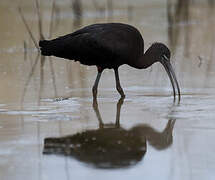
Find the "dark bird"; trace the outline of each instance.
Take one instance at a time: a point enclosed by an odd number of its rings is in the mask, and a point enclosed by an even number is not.
[[[105,68],[114,69],[116,82],[116,87],[121,96],[125,97],[123,90],[121,87],[119,78],[118,69],[120,65],[126,64],[132,67],[139,69],[144,69],[149,67],[156,62],[160,62],[164,67],[170,79],[173,89],[174,97],[174,101],[176,96],[175,87],[175,83],[178,91],[179,102],[180,100],[180,89],[174,72],[172,67],[170,63],[170,51],[167,46],[161,43],[155,43],[150,46],[144,54],[144,41],[139,31],[134,27],[130,25],[118,23],[105,23],[103,24],[95,24],[87,26],[72,33],[52,40],[42,40],[38,43],[41,49],[41,54],[45,56],[54,56],[72,60],[78,61],[82,64],[87,65],[96,65],[98,70],[97,78],[92,89],[93,93],[93,97],[96,98],[97,94],[97,89],[100,77],[102,73]]]

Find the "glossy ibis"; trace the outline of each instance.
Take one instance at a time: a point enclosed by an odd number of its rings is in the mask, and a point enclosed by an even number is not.
[[[123,98],[125,96],[122,88],[121,88],[118,71],[119,66],[126,64],[132,67],[139,69],[144,69],[149,67],[156,62],[160,62],[164,67],[170,79],[172,85],[174,96],[174,101],[176,96],[175,87],[175,83],[178,91],[179,102],[180,100],[180,91],[178,83],[174,72],[172,67],[170,63],[170,51],[167,46],[161,43],[153,43],[144,54],[144,41],[139,31],[134,27],[130,25],[119,23],[104,23],[102,24],[95,24],[87,26],[72,33],[52,40],[41,40],[39,43],[41,50],[42,55],[47,56],[51,56],[51,55],[71,60],[79,61],[81,64],[88,65],[96,65],[98,70],[97,78],[96,79],[92,90],[94,99],[96,98],[97,94],[97,89],[100,77],[102,73],[105,68],[114,69],[115,72],[116,86],[117,89]]]

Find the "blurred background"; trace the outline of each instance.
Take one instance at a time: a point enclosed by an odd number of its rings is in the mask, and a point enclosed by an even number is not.
[[[132,178],[139,179],[144,176],[148,179],[210,179],[214,178],[215,158],[212,154],[215,149],[215,144],[213,140],[215,136],[214,112],[215,68],[214,64],[215,22],[215,0],[122,0],[118,1],[104,0],[0,0],[0,140],[1,150],[0,175],[3,179],[70,179],[74,178],[87,179]],[[44,139],[48,137],[61,137],[78,133],[91,129],[97,129],[102,116],[104,123],[114,123],[116,118],[117,104],[119,96],[115,88],[114,74],[112,70],[105,70],[100,82],[98,92],[99,109],[92,109],[92,98],[91,89],[96,77],[97,70],[94,66],[88,67],[75,62],[53,57],[42,57],[37,49],[39,39],[51,39],[74,31],[91,23],[118,22],[131,24],[139,30],[144,38],[145,50],[154,42],[163,42],[170,48],[172,53],[171,60],[177,76],[182,92],[182,100],[180,105],[172,104],[171,85],[163,67],[158,63],[145,70],[138,70],[125,65],[119,69],[121,84],[126,94],[120,118],[122,127],[129,133],[133,132],[134,127],[140,124],[154,129],[153,131],[145,130],[150,133],[138,135],[148,143],[146,153],[137,165],[125,170],[101,170],[90,168],[84,163],[67,156],[43,155],[44,145]],[[171,129],[167,132],[174,138],[170,141],[166,140],[167,136],[163,136],[162,142],[167,141],[165,148],[159,148],[151,142],[151,137],[155,137],[154,133],[166,133],[166,129]]]
[[[145,50],[154,42],[162,42],[168,45],[172,53],[172,60],[180,80],[180,85],[184,88],[189,88],[214,87],[213,73],[214,23],[214,4],[212,0],[205,1],[195,0],[181,1],[171,0],[165,1],[154,0],[150,1],[144,0],[134,1],[125,0],[114,2],[110,0],[93,0],[87,1],[83,0],[43,1],[39,2],[38,10],[35,1],[14,0],[16,1],[1,1],[1,42],[0,47],[1,65],[0,69],[2,86],[0,88],[0,96],[2,100],[9,100],[7,94],[9,89],[11,92],[11,101],[15,100],[20,101],[23,88],[28,80],[27,87],[31,87],[36,91],[28,91],[26,95],[30,92],[30,98],[47,97],[53,98],[61,96],[73,96],[73,92],[67,92],[75,88],[91,88],[95,78],[95,67],[85,67],[80,64],[56,58],[41,60],[41,57],[37,57],[37,51],[33,42],[23,22],[20,14],[17,8],[20,8],[25,19],[36,42],[43,37],[49,39],[57,37],[74,31],[83,26],[94,23],[111,22],[117,22],[128,23],[138,28],[142,34],[145,42]],[[162,72],[160,65],[157,65],[145,71],[140,71],[124,66],[120,70],[122,84],[127,87],[141,85],[157,87],[169,87],[169,83],[166,79],[166,74]],[[108,76],[104,76],[106,79],[105,83],[100,82],[101,87],[110,88],[114,86],[112,73],[107,70]],[[141,76],[141,81],[137,80],[136,76]],[[32,72],[30,69],[35,65]]]

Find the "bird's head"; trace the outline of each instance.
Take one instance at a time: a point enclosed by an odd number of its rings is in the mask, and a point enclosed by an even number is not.
[[[174,101],[175,99],[176,94],[175,91],[175,85],[176,85],[178,92],[179,102],[180,100],[180,90],[176,76],[174,71],[170,62],[171,53],[168,47],[165,45],[161,43],[155,43],[149,48],[151,52],[151,53],[154,57],[151,58],[154,59],[154,62],[160,62],[164,67],[168,75],[172,85],[174,96]]]
[[[169,49],[165,44],[156,42],[157,43],[153,43],[148,49],[145,53],[145,54],[147,57],[147,59],[151,59],[148,61],[150,62],[149,65],[152,65],[153,63],[160,62],[166,60],[166,61],[170,61],[171,53]]]
[[[154,43],[153,43],[151,47],[149,49],[153,52],[150,54],[153,54],[155,56],[154,59],[156,63],[158,61],[159,62],[163,59],[164,55],[168,60],[170,60],[171,54],[170,50],[169,49],[166,45],[162,43],[156,43],[158,42]]]

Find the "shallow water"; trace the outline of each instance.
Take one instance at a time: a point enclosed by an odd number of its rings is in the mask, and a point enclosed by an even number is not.
[[[12,2],[4,0],[0,2],[1,41],[0,46],[0,148],[0,176],[2,180],[23,179],[43,180],[48,179],[131,179],[171,179],[177,180],[204,179],[210,180],[214,179],[215,159],[214,153],[215,149],[215,127],[214,118],[215,100],[214,35],[214,19],[215,15],[214,4],[209,1],[203,3],[197,1],[192,3],[156,0],[143,2],[139,0],[114,2],[112,11],[103,11],[106,1],[98,1],[96,5],[89,1],[82,1],[82,18],[78,18],[73,12],[70,1],[61,1],[56,3],[54,12],[52,34],[49,33],[52,1],[41,2],[41,8],[43,23],[43,32],[46,38],[51,36],[56,37],[72,31],[81,26],[98,22],[122,22],[134,25],[141,31],[145,41],[145,48],[147,48],[155,41],[163,42],[170,47],[172,54],[171,60],[181,87],[182,95],[181,104],[173,102],[171,85],[167,76],[160,64],[156,64],[145,70],[137,70],[124,65],[120,69],[120,80],[126,95],[124,102],[119,99],[119,95],[115,89],[114,74],[112,70],[105,70],[100,81],[98,93],[98,107],[93,107],[91,88],[96,76],[96,68],[83,66],[78,63],[61,60],[57,58],[43,59],[39,56],[20,17],[17,7],[20,6],[36,40],[39,40],[37,16],[34,1],[16,0]]]

